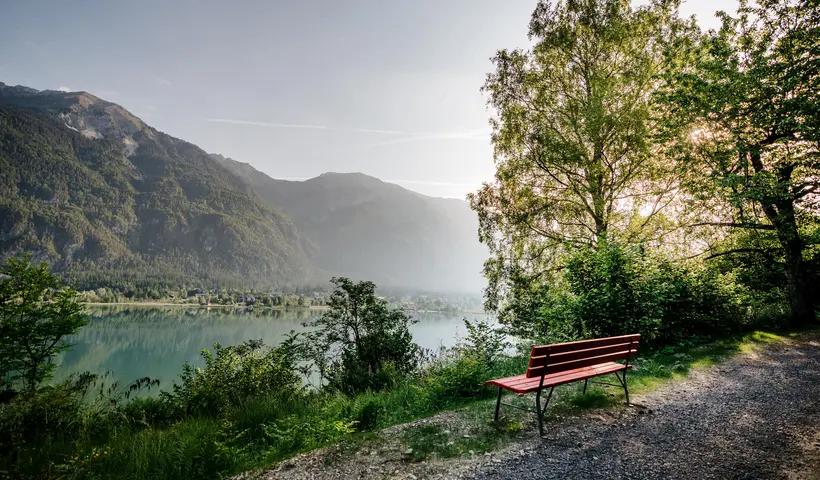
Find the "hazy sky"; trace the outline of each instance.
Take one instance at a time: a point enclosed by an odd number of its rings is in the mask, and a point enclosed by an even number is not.
[[[90,1],[0,0],[0,82],[49,89],[85,90],[125,107],[158,129],[199,145],[203,149],[246,162],[276,178],[308,178],[326,171],[360,171],[429,195],[462,197],[494,173],[485,100],[479,89],[491,67],[489,59],[498,48],[527,47],[527,24],[536,0],[265,0],[203,1],[195,0]],[[735,11],[736,0],[691,0],[682,7],[685,15],[695,14],[704,28],[716,27],[715,10]]]

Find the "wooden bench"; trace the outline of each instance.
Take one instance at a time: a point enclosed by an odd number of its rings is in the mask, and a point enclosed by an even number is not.
[[[615,374],[625,392],[627,405],[629,405],[629,394],[626,382],[626,373],[633,366],[628,362],[636,356],[640,334],[628,335],[548,345],[534,346],[531,351],[529,366],[525,374],[511,377],[487,381],[485,385],[498,386],[498,394],[494,420],[498,422],[502,391],[506,390],[519,394],[536,392],[536,413],[538,421],[539,433],[543,436],[543,415],[555,387],[561,385],[584,380],[584,394],[586,393],[587,383],[591,378],[608,374]],[[542,409],[541,405],[541,393],[544,388],[549,388],[549,393]],[[533,410],[505,403],[504,405],[528,411]]]

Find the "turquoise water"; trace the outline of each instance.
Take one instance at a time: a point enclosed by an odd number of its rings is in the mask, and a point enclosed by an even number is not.
[[[270,345],[277,345],[292,330],[304,330],[302,323],[324,313],[319,310],[286,311],[263,309],[247,312],[238,309],[163,307],[95,307],[89,309],[91,314],[89,324],[67,340],[74,346],[62,356],[54,378],[57,382],[72,373],[84,371],[100,374],[108,373],[109,380],[117,380],[124,386],[138,378],[146,376],[160,380],[160,389],[169,389],[186,361],[198,366],[202,365],[200,351],[218,342],[224,345],[238,344],[249,339],[261,339]],[[475,319],[487,317],[479,314],[420,314],[413,317],[419,321],[410,327],[416,341],[423,348],[434,349],[453,345],[465,332],[463,318]]]

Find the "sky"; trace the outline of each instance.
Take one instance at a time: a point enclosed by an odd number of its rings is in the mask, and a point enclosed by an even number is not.
[[[525,48],[530,44],[525,33],[536,0],[266,0],[218,1],[196,0],[90,1],[0,0],[0,82],[42,89],[84,90],[125,107],[159,130],[199,145],[202,149],[248,163],[275,178],[306,179],[327,172],[362,172],[428,195],[461,198],[493,177],[494,167],[486,100],[480,89],[492,67],[490,57],[500,48]],[[735,11],[737,0],[690,0],[682,6],[683,15],[695,15],[703,28],[716,28],[715,10]]]

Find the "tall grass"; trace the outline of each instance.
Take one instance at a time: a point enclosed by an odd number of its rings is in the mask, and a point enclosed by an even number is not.
[[[183,479],[218,478],[261,466],[347,438],[467,405],[479,416],[490,418],[495,390],[482,386],[486,379],[522,374],[526,366],[526,357],[502,357],[488,366],[468,357],[458,356],[440,361],[385,391],[368,391],[354,396],[319,391],[290,395],[273,394],[246,398],[227,414],[210,418],[202,415],[174,418],[167,416],[168,407],[161,398],[137,399],[114,411],[84,418],[82,426],[74,425],[64,433],[9,446],[0,462],[4,478]],[[784,337],[762,332],[714,340],[704,339],[685,342],[646,354],[636,361],[636,369],[628,375],[629,387],[636,393],[654,388],[661,383],[684,375],[693,368],[714,363],[727,356],[763,342],[780,341]],[[562,387],[548,413],[560,413],[570,409],[608,406],[623,401],[619,390],[615,396],[592,388],[587,395],[580,395],[578,384]],[[409,433],[408,442],[419,446],[440,436],[440,432]],[[475,450],[479,445],[456,444],[441,456],[452,456],[465,449]],[[486,449],[499,442],[486,438]],[[419,448],[418,455],[437,448]]]

